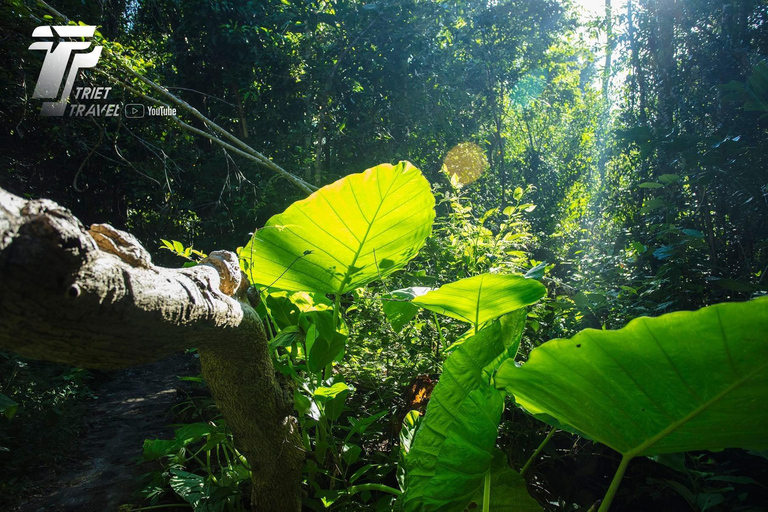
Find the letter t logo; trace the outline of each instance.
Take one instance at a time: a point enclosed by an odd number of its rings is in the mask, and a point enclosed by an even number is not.
[[[42,116],[62,116],[65,111],[68,98],[79,70],[83,68],[91,68],[96,66],[100,57],[102,46],[97,46],[89,53],[74,53],[70,69],[65,81],[64,77],[71,57],[74,51],[88,49],[91,45],[91,41],[75,42],[68,42],[60,41],[61,38],[92,38],[95,32],[96,26],[38,26],[33,33],[33,38],[56,38],[55,41],[40,41],[32,43],[28,49],[33,50],[46,50],[46,54],[37,84],[32,98],[58,98],[63,82],[64,86],[59,100],[54,102],[44,102],[41,111]]]

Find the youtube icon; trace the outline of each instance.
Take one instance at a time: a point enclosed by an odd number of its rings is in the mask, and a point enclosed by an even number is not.
[[[124,113],[126,118],[143,118],[145,115],[145,106],[142,104],[126,104],[124,108]]]

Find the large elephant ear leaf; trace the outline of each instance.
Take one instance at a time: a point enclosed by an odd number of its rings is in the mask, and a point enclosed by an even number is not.
[[[307,291],[341,294],[362,286],[402,268],[416,255],[430,233],[435,214],[434,200],[429,183],[417,168],[408,162],[401,162],[397,165],[383,164],[357,174],[350,175],[320,189],[307,198],[294,203],[283,212],[270,218],[264,228],[257,231],[251,240],[240,252],[240,257],[246,261],[250,280],[254,283],[286,290]]]
[[[446,360],[440,380],[433,392],[424,417],[407,454],[406,463],[404,507],[406,511],[463,511],[482,488],[484,479],[490,469],[504,403],[502,396],[488,382],[488,372],[494,368],[499,356],[508,352],[519,340],[520,332],[508,334],[501,322],[495,322],[464,342]],[[514,321],[517,328],[522,329],[524,322]]]
[[[515,275],[490,274],[486,273],[444,285],[438,289],[413,299],[412,303],[438,313],[470,323],[476,328],[488,321],[510,312],[535,303],[546,294],[546,288],[538,281]]]
[[[636,456],[695,450],[719,450],[730,447],[768,449],[768,348],[768,297],[744,303],[725,303],[690,312],[673,313],[654,318],[639,318],[617,331],[585,330],[570,339],[553,340],[533,350],[527,362],[521,367],[508,360],[498,370],[494,383],[513,395],[517,403],[533,413],[545,413],[622,453],[626,461]]]

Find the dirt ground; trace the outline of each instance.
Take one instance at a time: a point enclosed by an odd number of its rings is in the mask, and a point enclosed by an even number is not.
[[[172,420],[171,408],[177,401],[178,376],[195,374],[197,361],[191,355],[179,354],[152,364],[108,373],[92,386],[96,399],[88,401],[78,445],[64,464],[48,465],[42,459],[35,493],[12,510],[19,512],[114,512],[123,504],[140,502],[135,495],[139,487],[138,478],[148,470],[139,464],[144,438],[172,437]]]

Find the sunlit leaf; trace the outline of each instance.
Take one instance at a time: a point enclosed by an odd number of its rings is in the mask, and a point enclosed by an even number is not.
[[[282,213],[272,217],[263,229],[258,230],[239,256],[249,262],[249,277],[255,283],[287,290],[314,291],[339,294],[350,291],[401,269],[415,256],[431,231],[434,215],[434,199],[428,182],[417,168],[405,161],[395,165],[383,164],[359,174],[350,175],[320,189],[306,199],[294,203]]]
[[[448,284],[415,299],[411,302],[429,310],[467,322],[476,327],[488,321],[536,302],[546,294],[546,288],[538,281],[515,275],[483,274]]]
[[[629,457],[695,450],[719,450],[730,447],[761,449],[768,447],[768,340],[768,299],[764,298],[745,303],[725,303],[690,312],[671,313],[657,318],[639,318],[617,331],[584,330],[572,338],[550,341],[531,352],[528,362],[519,367],[512,361],[504,362],[496,376],[496,384],[514,395],[516,402],[531,412],[549,414],[560,422],[568,424]]]
[[[494,322],[463,343],[446,360],[440,380],[433,392],[424,417],[411,443],[406,462],[404,507],[406,511],[463,511],[482,486],[486,474],[490,468],[504,402],[502,397],[489,383],[489,376],[498,364],[499,356],[506,354],[516,342],[505,335],[502,322]],[[514,324],[516,331],[517,344],[524,324],[517,318]]]
[[[342,382],[333,384],[331,387],[319,387],[314,393],[314,397],[318,403],[323,405],[326,418],[331,421],[337,420],[340,416],[343,410],[346,399],[353,388]]]
[[[195,511],[208,512],[215,512],[216,506],[208,501],[213,491],[209,482],[206,482],[204,477],[172,467],[171,471],[170,486],[177,494],[191,505]]]
[[[350,391],[350,387],[345,383],[340,382],[336,383],[329,387],[320,387],[315,390],[314,395],[316,398],[325,399],[332,399],[342,393]]]
[[[509,467],[506,456],[501,450],[495,448],[491,468],[491,484],[489,506],[490,512],[542,512],[542,507],[528,493],[526,481],[521,475]],[[477,505],[471,510],[481,510],[483,501],[483,490],[481,487],[472,501]]]

